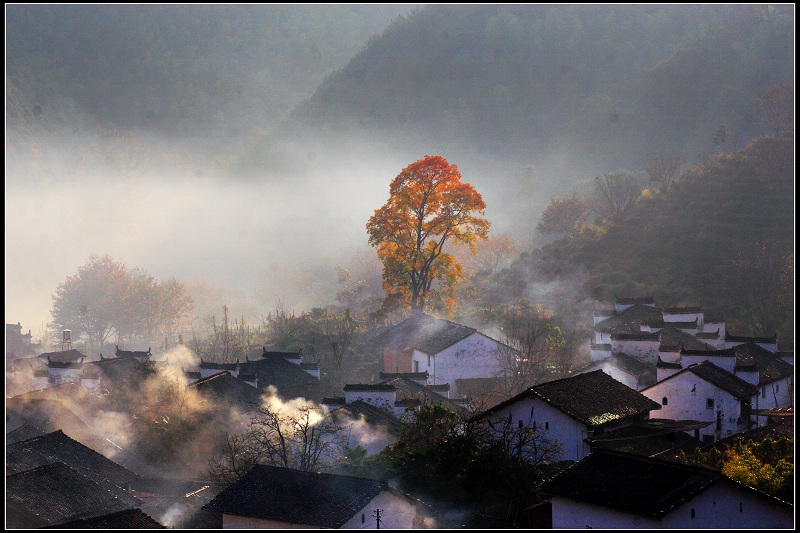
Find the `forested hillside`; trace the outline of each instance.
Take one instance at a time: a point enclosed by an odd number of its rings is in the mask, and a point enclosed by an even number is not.
[[[639,169],[652,154],[681,152],[690,161],[712,149],[712,136],[723,121],[740,144],[765,130],[752,116],[756,96],[773,85],[793,78],[793,51],[791,47],[794,8],[787,6],[658,5],[654,6],[530,5],[427,6],[397,21],[338,72],[324,81],[313,97],[295,110],[290,123],[324,130],[381,132],[398,141],[422,148],[434,144],[476,153],[507,164],[532,164],[546,174],[558,168],[565,179],[622,168]]]
[[[411,5],[387,5],[377,9],[356,5],[265,5],[231,6],[221,5],[14,5],[6,8],[7,125],[15,128],[44,123],[50,128],[80,129],[89,126],[183,136],[237,136],[252,128],[270,128],[274,120],[284,118],[286,110],[314,91],[326,74],[346,63],[372,35],[383,30],[395,18],[410,11]]]
[[[667,190],[646,190],[626,215],[615,222],[588,223],[579,230],[537,250],[528,264],[532,278],[552,280],[580,275],[587,294],[598,300],[613,301],[616,295],[654,295],[662,305],[704,305],[709,314],[726,318],[729,332],[742,335],[770,336],[778,332],[786,346],[791,344],[794,332],[794,136],[760,137],[741,151],[720,153],[706,163],[685,173]]]

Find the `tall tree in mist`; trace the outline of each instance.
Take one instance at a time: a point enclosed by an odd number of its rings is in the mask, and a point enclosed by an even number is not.
[[[160,283],[141,269],[131,269],[107,255],[101,256],[93,255],[76,273],[59,284],[53,297],[52,327],[71,329],[75,337],[84,337],[93,347],[102,348],[106,341],[114,337],[119,344],[127,341],[144,343],[171,332],[192,308],[193,302],[182,284],[173,279]]]
[[[483,218],[486,203],[472,185],[462,182],[462,176],[457,167],[440,156],[426,156],[405,168],[391,183],[389,200],[370,218],[366,226],[370,245],[376,248],[383,265],[384,290],[388,293],[383,306],[390,308],[405,304],[422,311],[427,305],[435,305],[449,312],[454,306],[454,288],[463,275],[463,266],[443,248],[448,241],[454,241],[467,246],[473,254],[477,239],[487,239],[490,223]]]
[[[601,217],[613,220],[617,219],[632,206],[641,194],[642,189],[641,185],[633,175],[625,173],[612,173],[594,178],[594,209]]]
[[[540,221],[537,226],[537,230],[544,235],[555,234],[568,234],[575,230],[586,215],[590,207],[589,202],[573,194],[560,198],[555,198],[548,205],[543,213]]]

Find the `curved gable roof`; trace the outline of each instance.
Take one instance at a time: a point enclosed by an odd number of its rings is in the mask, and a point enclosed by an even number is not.
[[[532,397],[540,399],[589,427],[597,427],[612,421],[649,412],[655,409],[660,409],[660,405],[645,396],[607,375],[601,370],[597,370],[537,385],[510,399],[500,403],[483,413],[479,417],[495,412],[522,399]]]
[[[424,313],[417,313],[407,318],[396,325],[389,328],[374,338],[374,340],[390,348],[401,350],[412,348],[417,349],[427,354],[434,355],[477,332],[475,329],[443,319],[433,317]]]
[[[202,509],[246,517],[319,527],[339,528],[356,514],[381,492],[389,489],[386,483],[370,479],[341,475],[310,472],[263,465],[257,465],[205,505]]]
[[[640,326],[642,322],[649,321],[659,321],[663,319],[662,310],[651,306],[640,304],[636,304],[612,316],[599,322],[594,327],[595,331],[606,333],[635,333],[640,332]]]

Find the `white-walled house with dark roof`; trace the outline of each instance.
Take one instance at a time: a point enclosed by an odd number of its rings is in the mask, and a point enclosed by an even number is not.
[[[652,417],[679,420],[694,420],[713,423],[699,431],[702,440],[710,443],[737,433],[750,429],[750,414],[754,397],[758,391],[757,387],[727,371],[708,360],[688,366],[640,392],[661,405],[661,410],[653,412]]]
[[[278,529],[289,528],[382,529],[406,529],[435,526],[434,522],[426,506],[389,486],[386,482],[359,477],[304,471],[256,464],[252,469],[206,504],[203,509],[222,514],[223,528],[261,528]]]
[[[557,529],[780,529],[795,527],[793,505],[735,481],[717,471],[690,465],[620,452],[598,450],[560,473],[539,487],[538,491],[552,499],[552,528]]]
[[[464,392],[458,390],[458,380],[490,378],[500,378],[509,368],[507,358],[520,356],[513,348],[469,327],[447,320],[433,317],[421,312],[416,313],[378,335],[373,341],[382,346],[384,361],[384,373],[417,373],[428,372],[428,385],[449,385],[451,397],[464,397]]]
[[[591,451],[586,439],[595,435],[625,427],[650,418],[651,411],[659,409],[659,405],[631,388],[610,377],[601,370],[594,371],[536,385],[517,395],[483,412],[475,418],[495,426],[508,423],[513,428],[529,428],[538,432],[545,440],[561,443],[561,460],[580,460]]]

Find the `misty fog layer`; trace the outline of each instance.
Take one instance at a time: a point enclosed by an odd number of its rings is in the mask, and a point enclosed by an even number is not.
[[[161,279],[202,280],[241,295],[256,316],[271,311],[278,301],[297,312],[332,302],[337,290],[336,267],[368,249],[365,222],[387,199],[389,182],[407,165],[427,155],[443,155],[483,197],[492,235],[510,234],[523,252],[542,242],[534,229],[547,202],[605,172],[625,168],[642,176],[645,161],[654,155],[681,155],[692,165],[715,152],[714,133],[727,121],[733,150],[766,129],[753,115],[757,96],[793,74],[792,9],[751,6],[433,6],[417,9],[411,4],[390,6],[45,6],[9,6],[7,29],[6,260],[6,320],[38,335],[50,318],[51,294],[93,254],[105,254]]]

